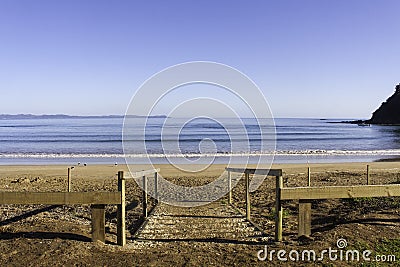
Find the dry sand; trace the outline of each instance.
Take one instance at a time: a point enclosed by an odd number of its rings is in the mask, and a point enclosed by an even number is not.
[[[381,254],[395,254],[400,262],[400,198],[359,199],[355,200],[329,200],[313,202],[312,226],[313,232],[311,239],[297,239],[297,202],[289,201],[284,203],[284,242],[277,244],[266,241],[273,236],[274,179],[267,179],[259,189],[251,195],[252,201],[252,219],[260,226],[267,236],[263,239],[246,238],[243,233],[250,229],[243,229],[241,238],[236,241],[234,237],[224,238],[206,234],[215,232],[223,226],[216,224],[212,225],[209,219],[214,217],[222,222],[231,213],[233,218],[240,217],[239,213],[233,214],[225,198],[204,207],[187,209],[163,205],[160,209],[161,215],[191,217],[190,221],[170,226],[179,238],[172,239],[166,232],[166,240],[142,241],[132,237],[141,220],[140,189],[132,180],[127,181],[127,221],[128,239],[127,246],[123,248],[116,246],[116,230],[115,207],[107,206],[106,221],[107,244],[90,242],[90,206],[0,205],[0,265],[55,266],[53,265],[140,266],[197,266],[208,265],[223,266],[268,265],[269,261],[265,262],[257,260],[257,252],[267,244],[269,249],[310,249],[321,250],[336,246],[336,241],[340,238],[345,238],[352,249],[368,249]],[[67,166],[53,166],[0,166],[0,191],[66,191]],[[91,165],[87,166],[76,166],[72,171],[72,191],[116,191],[117,185],[116,173],[120,170],[128,171],[126,166],[102,165]],[[343,164],[310,164],[312,181],[312,185],[348,185],[365,184],[366,180],[365,172],[367,163],[345,163]],[[225,165],[214,165],[200,173],[186,173],[166,165],[159,165],[161,175],[176,183],[188,186],[209,183],[223,172]],[[400,183],[400,162],[377,162],[371,164],[371,184]],[[272,167],[283,169],[285,186],[305,186],[307,182],[307,164],[279,164]],[[241,180],[233,191],[235,205],[244,212],[244,185]],[[338,261],[324,261],[325,266],[353,266],[361,263]],[[135,170],[142,170],[145,166],[135,166]],[[203,229],[197,234],[193,229]],[[294,264],[286,263],[289,267]],[[241,225],[249,227],[237,221]],[[275,259],[274,264],[279,262]]]

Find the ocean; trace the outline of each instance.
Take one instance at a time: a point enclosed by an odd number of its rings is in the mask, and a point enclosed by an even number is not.
[[[381,126],[361,127],[356,124],[334,123],[342,120],[301,119],[281,118],[275,119],[276,133],[276,149],[266,149],[261,145],[264,141],[270,145],[275,137],[270,133],[262,136],[261,131],[265,125],[258,125],[254,119],[242,119],[245,131],[241,123],[233,119],[220,119],[216,122],[205,118],[193,120],[168,118],[168,125],[163,125],[165,118],[148,118],[144,134],[141,128],[145,120],[144,118],[131,119],[125,130],[129,132],[123,139],[130,148],[129,156],[136,164],[141,164],[146,155],[150,155],[156,163],[166,163],[166,157],[184,158],[191,157],[196,158],[201,153],[208,155],[216,155],[215,163],[225,163],[228,158],[245,155],[254,156],[262,154],[275,154],[274,163],[354,162],[371,161],[400,156],[400,126]],[[123,118],[98,117],[96,118],[51,118],[5,119],[0,120],[0,164],[72,164],[78,162],[94,164],[125,163],[123,144],[122,144]],[[145,140],[145,151],[141,146]]]

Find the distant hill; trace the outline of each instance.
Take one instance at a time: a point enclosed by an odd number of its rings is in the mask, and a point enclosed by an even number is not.
[[[396,125],[400,125],[400,84],[398,84],[395,88],[395,93],[384,102],[382,104],[377,110],[373,112],[371,119],[366,121],[367,123],[374,124]]]
[[[99,118],[123,118],[126,116],[122,115],[111,115],[79,116],[74,115],[58,114],[52,114],[54,115],[46,114],[41,115],[25,114],[0,114],[0,119],[53,119],[78,119]],[[132,115],[127,115],[127,117],[132,118],[167,118],[167,116],[163,115],[148,116]]]

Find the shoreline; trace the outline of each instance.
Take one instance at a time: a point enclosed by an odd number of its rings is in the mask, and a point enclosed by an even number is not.
[[[294,154],[281,154],[269,155],[265,154],[253,155],[219,155],[215,156],[207,155],[200,157],[197,155],[174,155],[150,157],[143,156],[131,157],[125,157],[122,155],[81,155],[77,154],[73,155],[36,155],[32,156],[28,155],[23,157],[15,156],[0,155],[0,166],[13,165],[73,165],[79,162],[93,165],[116,164],[120,165],[127,164],[140,165],[152,163],[153,164],[168,164],[172,161],[177,164],[188,165],[196,164],[196,160],[201,158],[203,162],[208,162],[212,164],[229,164],[229,162],[237,164],[244,162],[251,164],[255,164],[258,162],[273,162],[273,164],[302,164],[325,163],[349,163],[356,162],[360,163],[365,162],[371,163],[378,162],[400,162],[400,156],[398,152],[384,154],[374,153],[369,153],[359,154],[355,153],[339,154],[328,153]]]
[[[119,171],[139,171],[154,168],[159,168],[162,175],[173,176],[183,174],[191,176],[211,176],[219,174],[224,171],[228,164],[212,164],[200,171],[189,171],[181,170],[170,164],[162,164],[146,165],[140,164],[130,165],[122,164],[118,165],[110,164],[94,164],[85,166],[81,165],[61,164],[29,164],[15,165],[0,165],[0,175],[11,173],[23,173],[28,174],[38,172],[48,175],[54,174],[59,175],[67,175],[67,168],[74,167],[72,175],[91,173],[91,177],[95,177],[97,172],[100,177],[106,174],[108,177],[115,174]],[[340,171],[366,171],[366,166],[370,165],[370,171],[400,171],[400,162],[396,161],[384,161],[382,162],[346,162],[338,163],[334,162],[316,163],[282,163],[272,164],[271,169],[282,169],[285,174],[295,174],[306,173],[309,167],[311,170],[311,174],[335,172]],[[252,164],[248,164],[249,169],[257,166]],[[201,165],[191,164],[192,169]]]

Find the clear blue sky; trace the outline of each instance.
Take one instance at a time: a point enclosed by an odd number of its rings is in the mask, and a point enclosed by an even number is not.
[[[0,0],[0,113],[123,114],[133,93],[149,77],[162,69],[175,64],[196,60],[214,61],[230,65],[245,73],[257,83],[266,96],[276,117],[368,118],[373,110],[383,101],[393,93],[395,84],[400,83],[400,1],[395,0],[371,1],[366,0],[264,1],[104,1],[71,0],[41,1]]]

